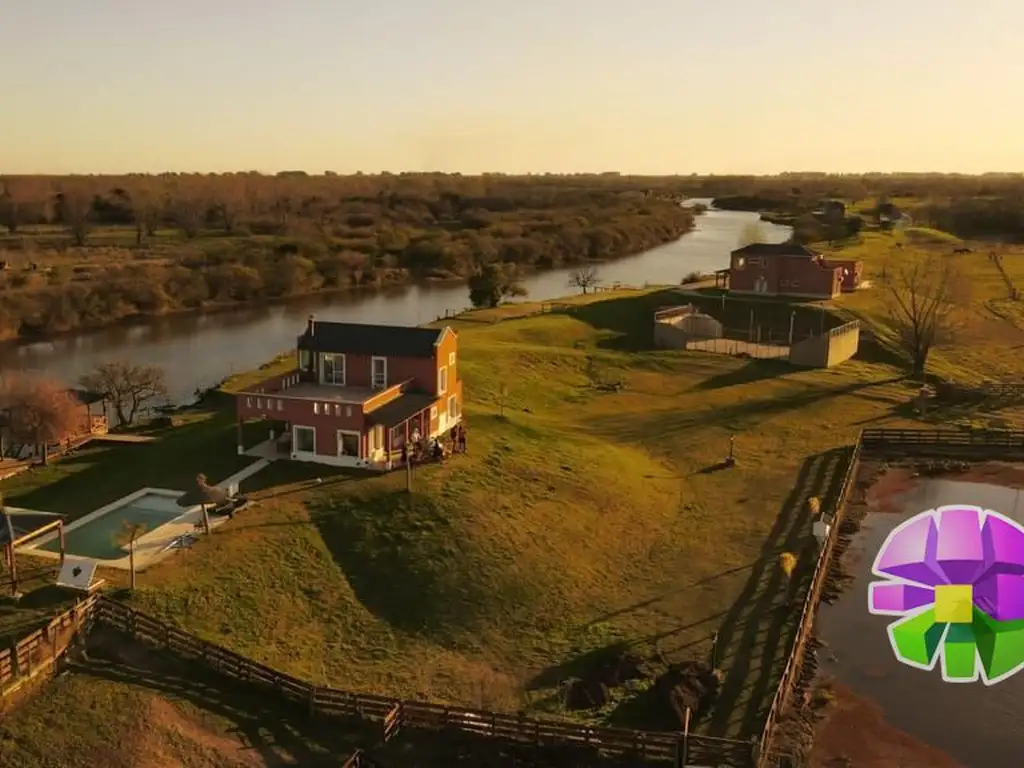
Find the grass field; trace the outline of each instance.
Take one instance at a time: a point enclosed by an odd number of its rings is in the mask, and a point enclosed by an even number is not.
[[[836,491],[844,461],[842,450],[864,426],[912,425],[908,403],[916,390],[895,366],[857,359],[830,371],[796,371],[783,364],[650,349],[651,311],[668,302],[662,294],[642,293],[579,300],[571,313],[513,318],[533,307],[481,312],[457,321],[467,398],[469,453],[441,466],[417,470],[409,496],[401,473],[368,479],[279,463],[250,480],[246,489],[259,502],[192,548],[142,574],[134,605],[299,677],[339,687],[504,709],[563,714],[558,682],[581,672],[596,652],[622,641],[678,659],[707,656],[712,633],[719,632],[719,665],[726,674],[721,700],[701,731],[744,739],[758,732],[796,624],[784,606],[802,590],[801,577],[788,587],[776,563],[782,551],[807,555],[809,496],[827,498]],[[150,445],[116,450],[151,450],[147,463],[184,477],[213,455],[230,465],[231,420],[213,416],[194,431]],[[989,313],[984,302],[998,297],[999,274],[990,279],[978,262],[979,294],[973,321],[986,330],[984,351],[969,351],[971,375],[1014,375],[1024,356],[1006,361],[1007,322]],[[608,706],[572,717],[630,726],[656,726],[649,690],[615,689]],[[0,487],[16,506],[33,497],[58,505],[56,489],[39,473]],[[60,497],[95,493],[85,473],[64,473]],[[881,320],[877,302],[866,293],[845,299],[851,310],[871,321]],[[960,347],[938,352],[936,361],[953,373],[968,372]],[[881,242],[856,245],[871,270],[884,253]],[[715,472],[733,434],[738,466]],[[1014,413],[970,414],[968,419],[1015,420]],[[626,383],[619,393],[598,386],[611,379]],[[499,407],[501,382],[509,386],[503,417]]]

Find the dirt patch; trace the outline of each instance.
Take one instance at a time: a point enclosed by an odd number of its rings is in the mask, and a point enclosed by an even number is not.
[[[652,676],[647,661],[643,657],[631,652],[624,646],[613,646],[593,660],[581,677],[568,680],[566,691],[566,708],[573,710],[578,710],[602,707],[609,701],[611,689],[624,685],[629,681],[647,679]]]
[[[188,756],[188,765],[232,768],[263,768],[269,764],[256,753],[250,750],[237,738],[211,731],[196,718],[191,716],[172,702],[153,695],[149,700],[145,720],[149,726],[135,746],[138,755],[135,764],[138,768],[161,768],[165,766],[181,764],[183,757]]]
[[[907,493],[917,487],[919,480],[917,471],[910,467],[897,466],[885,469],[871,482],[865,493],[864,499],[869,511],[898,514],[903,511],[900,501]]]
[[[694,661],[669,665],[669,669],[655,680],[655,689],[659,698],[673,714],[681,729],[686,723],[686,709],[690,710],[692,722],[697,722],[711,709],[719,692],[721,681],[720,675],[708,665]]]
[[[964,482],[976,482],[1017,489],[1024,489],[1024,465],[1020,464],[1001,462],[989,462],[981,465],[969,465],[965,471],[955,472],[950,475],[948,479]]]
[[[880,707],[869,700],[857,696],[845,686],[836,685],[833,689],[834,704],[818,730],[811,753],[811,768],[891,768],[896,765],[902,768],[965,768],[945,753],[920,741],[887,723]]]

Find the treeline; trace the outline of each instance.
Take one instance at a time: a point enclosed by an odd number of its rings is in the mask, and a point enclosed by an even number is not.
[[[995,236],[1004,241],[1020,243],[1024,242],[1024,195],[1005,198],[973,198],[954,200],[944,204],[930,204],[921,209],[920,213],[923,223],[966,239],[983,239]]]
[[[128,318],[240,301],[283,298],[322,290],[387,284],[413,279],[469,278],[490,263],[515,272],[613,259],[673,240],[693,227],[693,213],[681,207],[678,180],[604,175],[507,177],[429,174],[317,176],[289,173],[274,177],[250,174],[48,178],[44,177],[0,177],[0,258],[0,338],[30,338],[80,328],[93,328]],[[122,238],[111,256],[111,230],[119,230]]]

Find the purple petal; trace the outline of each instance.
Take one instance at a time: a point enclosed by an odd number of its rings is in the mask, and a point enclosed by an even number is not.
[[[874,614],[900,615],[929,604],[933,603],[935,599],[934,590],[930,588],[892,582],[877,582],[869,584],[869,610]]]
[[[946,506],[938,509],[938,536],[936,552],[936,560],[942,572],[951,584],[971,584],[985,569],[985,557],[981,529],[981,509],[977,507],[961,506]]]
[[[994,572],[1024,574],[1024,530],[1009,519],[990,511],[987,516],[982,529],[982,535],[985,559],[988,568]]]
[[[941,571],[936,560],[938,530],[935,520],[931,513],[925,513],[902,524],[892,531],[875,560],[873,569],[876,574],[883,576],[890,576],[930,586],[949,583]]]
[[[990,573],[973,586],[973,602],[982,611],[997,622],[1024,620],[1024,575],[999,573]]]

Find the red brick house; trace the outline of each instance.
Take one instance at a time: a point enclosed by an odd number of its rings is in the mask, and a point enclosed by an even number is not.
[[[311,315],[305,332],[297,338],[296,368],[266,380],[237,395],[238,453],[335,465],[382,469],[390,468],[406,441],[443,435],[462,419],[462,383],[458,375],[458,335],[449,326],[441,329],[319,322]],[[243,423],[257,419],[269,423],[268,441],[248,451],[243,446]]]
[[[837,298],[841,293],[855,291],[861,283],[862,265],[860,261],[828,259],[804,246],[790,243],[754,243],[733,251],[727,275],[727,285],[730,293],[817,299]]]

